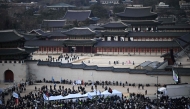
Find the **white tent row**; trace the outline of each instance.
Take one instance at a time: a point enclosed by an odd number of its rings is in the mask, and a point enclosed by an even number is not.
[[[47,97],[44,93],[44,96],[43,94],[44,100],[49,100],[47,101],[52,100],[61,100],[70,99],[83,98],[87,98],[88,97],[89,98],[97,95],[98,96],[105,96],[103,97],[111,96],[115,96],[116,95],[120,97],[121,98],[122,97],[122,93],[116,90],[112,90],[112,93],[109,93],[108,90],[107,90],[103,92],[98,91],[94,90],[93,92],[89,92],[83,95],[79,94],[81,93],[74,94],[70,94],[64,97],[61,95],[57,96],[53,96]]]

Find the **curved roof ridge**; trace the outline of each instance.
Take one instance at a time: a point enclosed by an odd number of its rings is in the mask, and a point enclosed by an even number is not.
[[[69,12],[87,12],[92,10],[66,10]]]

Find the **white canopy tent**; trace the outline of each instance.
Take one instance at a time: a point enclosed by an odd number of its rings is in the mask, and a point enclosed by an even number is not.
[[[112,89],[112,95],[116,95],[120,97],[121,99],[122,97],[122,93],[114,89],[113,91]]]
[[[45,101],[46,99],[48,101],[53,100],[57,100],[72,99],[81,98],[85,98],[89,97],[89,95],[93,97],[94,96],[98,95],[99,96],[104,96],[105,99],[107,96],[112,96],[116,95],[120,97],[121,98],[122,97],[122,93],[116,90],[112,90],[112,93],[109,93],[108,90],[105,91],[101,93],[102,92],[94,90],[94,92],[89,92],[83,95],[79,94],[81,93],[74,94],[70,94],[64,97],[62,95],[56,96],[52,96],[48,97],[44,94],[43,96]]]

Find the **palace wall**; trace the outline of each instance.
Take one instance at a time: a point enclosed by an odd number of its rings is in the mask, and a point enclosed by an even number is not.
[[[86,83],[88,80],[101,81],[118,81],[132,83],[137,83],[148,84],[146,83],[152,84],[156,84],[157,82],[157,81],[156,77],[151,77],[151,75],[141,74],[136,74],[122,73],[107,71],[86,70],[80,69],[62,68],[57,67],[39,66],[35,63],[31,63],[33,62],[29,63],[28,62],[29,67],[34,74],[36,74],[37,80],[43,80],[43,78],[46,78],[46,80],[51,80],[52,78],[53,77],[55,81],[60,81],[62,76],[62,79],[75,80],[84,80]],[[161,84],[169,84],[174,83],[172,75],[158,75],[158,82]],[[181,82],[185,82],[190,83],[190,76],[181,76]],[[92,75],[94,76],[91,76]]]
[[[115,81],[133,83],[140,84],[138,83],[145,84],[155,84],[157,83],[157,79],[156,77],[157,75],[154,75],[154,77],[151,77],[151,75],[141,74],[135,74],[123,73],[107,71],[86,70],[80,69],[63,68],[55,67],[43,66],[39,66],[38,67],[37,62],[28,62],[24,63],[15,63],[17,64],[9,63],[4,63],[3,66],[1,62],[0,67],[0,80],[3,81],[4,79],[4,72],[9,69],[10,70],[14,73],[14,78],[15,82],[18,82],[22,80],[22,79],[25,80],[28,76],[29,72],[35,76],[36,78],[36,80],[43,80],[43,78],[46,78],[46,80],[51,80],[52,78],[53,77],[55,81],[60,81],[62,76],[62,79],[75,80],[84,80],[86,83],[88,80],[101,81]],[[163,84],[170,84],[174,83],[172,75],[158,75],[158,79],[158,83]],[[181,81],[182,83],[186,82],[190,84],[190,76],[179,76],[181,77]]]

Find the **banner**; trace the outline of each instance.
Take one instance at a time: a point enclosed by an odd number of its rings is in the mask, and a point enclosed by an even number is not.
[[[13,97],[18,98],[18,94],[14,92],[13,93]]]
[[[43,94],[44,101],[45,100],[47,100],[47,98],[45,94]]]
[[[173,72],[173,80],[176,82],[178,82],[178,76],[172,68]]]

